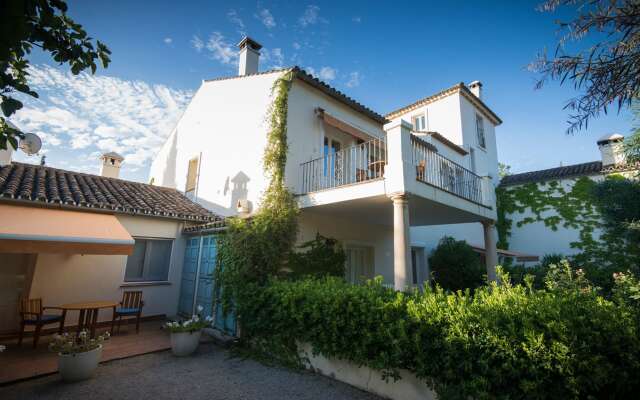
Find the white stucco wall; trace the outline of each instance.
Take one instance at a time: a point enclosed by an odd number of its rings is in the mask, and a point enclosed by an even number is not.
[[[176,315],[185,243],[180,235],[183,224],[176,220],[120,215],[116,217],[133,237],[152,238],[167,238],[174,239],[169,272],[169,284],[153,286],[131,286],[123,287],[127,255],[87,255],[39,254],[37,261],[30,293],[31,298],[41,297],[46,305],[53,306],[74,302],[107,300],[112,301],[120,301],[124,290],[142,290],[145,303],[142,316],[161,315]],[[110,321],[112,317],[112,310],[101,310],[99,316],[100,321]],[[72,312],[67,315],[66,324],[73,325],[77,324],[77,312]]]
[[[189,161],[195,157],[200,157],[200,171],[197,188],[197,201],[205,207],[221,215],[232,215],[236,213],[236,204],[238,199],[249,199],[254,211],[267,183],[263,171],[262,162],[268,126],[266,119],[268,107],[271,103],[271,88],[281,72],[204,82],[196,93],[171,135],[152,163],[150,177],[156,185],[172,187],[184,192]],[[242,187],[244,181],[246,188]]]
[[[512,219],[511,235],[508,239],[510,249],[516,251],[538,255],[542,258],[545,254],[556,253],[564,255],[572,255],[580,252],[578,249],[572,248],[570,243],[580,241],[578,229],[570,228],[566,228],[559,224],[558,229],[554,231],[550,228],[545,226],[544,222],[540,222],[528,223],[518,228],[517,223],[527,218],[536,218],[530,209],[526,209],[524,213],[516,213],[508,215],[508,218]],[[564,179],[559,181],[565,191],[570,191],[576,180],[574,179]],[[556,211],[551,210],[543,212],[542,217],[544,218],[559,215]],[[596,181],[600,181],[604,179],[604,175],[596,175],[589,177]],[[598,240],[601,231],[597,228],[593,234],[593,239]],[[540,184],[540,187],[543,191],[547,186],[546,182],[545,184]]]

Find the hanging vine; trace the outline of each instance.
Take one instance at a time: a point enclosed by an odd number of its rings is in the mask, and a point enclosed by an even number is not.
[[[292,71],[288,71],[276,80],[272,88],[272,102],[268,110],[266,119],[269,127],[263,160],[264,173],[269,182],[262,197],[259,210],[249,219],[234,218],[228,219],[228,228],[219,240],[218,263],[216,270],[217,286],[225,314],[233,308],[238,318],[242,318],[243,309],[257,288],[265,284],[270,276],[278,274],[293,248],[297,234],[297,223],[298,209],[293,195],[285,184],[284,179],[288,148],[287,139],[287,110],[289,90],[294,76]]]

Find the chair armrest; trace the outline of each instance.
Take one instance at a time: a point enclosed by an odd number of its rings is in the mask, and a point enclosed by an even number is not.
[[[144,308],[142,307],[146,304],[145,303],[142,299],[140,302],[140,308]]]
[[[41,308],[43,309],[43,311],[48,309],[61,310],[63,311],[64,309],[60,307],[52,306],[45,306]]]

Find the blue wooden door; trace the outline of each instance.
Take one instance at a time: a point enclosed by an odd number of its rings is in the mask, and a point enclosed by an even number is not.
[[[213,316],[214,282],[214,276],[217,252],[217,243],[214,236],[204,236],[202,239],[202,245],[200,261],[200,268],[198,278],[196,301],[196,305],[202,306],[204,309],[202,312],[204,316]]]
[[[195,291],[196,280],[201,237],[194,237],[187,240],[182,275],[178,310],[179,314],[191,316],[193,310],[193,303]]]

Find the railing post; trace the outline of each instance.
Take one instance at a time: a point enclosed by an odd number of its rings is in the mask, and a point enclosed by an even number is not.
[[[411,126],[407,121],[399,120],[384,125],[384,129],[386,133],[387,145],[387,165],[384,172],[386,184],[387,195],[400,194],[406,193],[409,183],[416,180],[416,171],[411,158]]]

